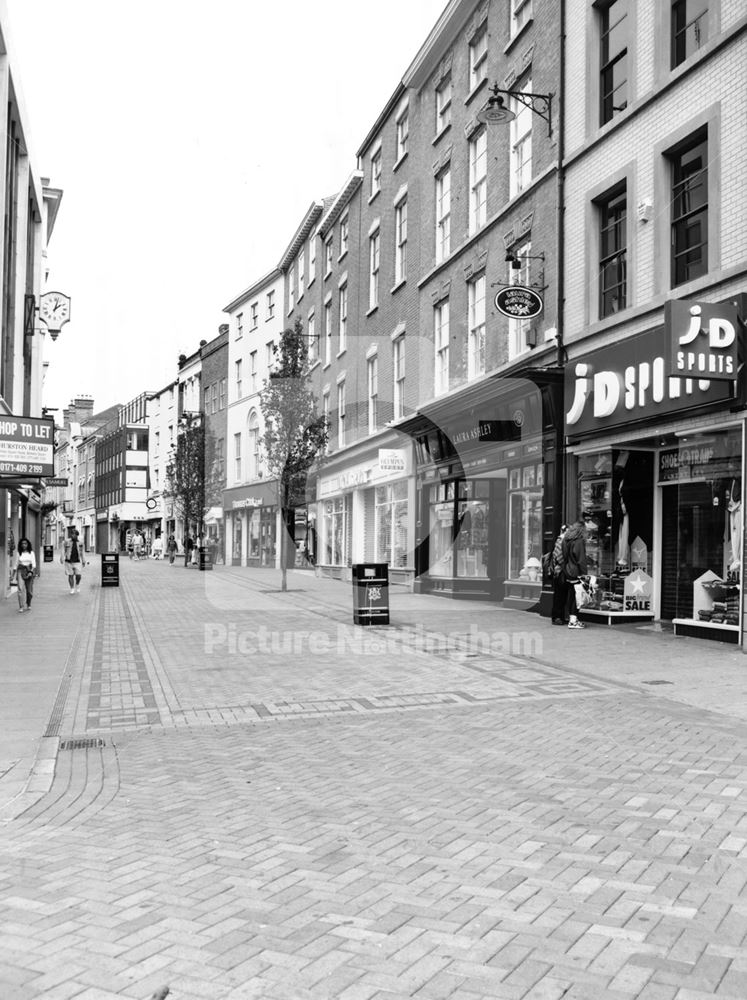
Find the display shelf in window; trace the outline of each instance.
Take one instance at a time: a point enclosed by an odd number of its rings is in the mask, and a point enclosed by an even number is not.
[[[741,595],[741,584],[738,572],[730,572],[723,577],[709,569],[693,582],[693,617],[689,619],[681,618],[672,620],[676,634],[697,634],[697,629],[706,634],[720,631],[737,634],[739,630]]]

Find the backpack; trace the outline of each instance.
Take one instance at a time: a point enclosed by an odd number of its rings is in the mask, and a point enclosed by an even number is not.
[[[563,536],[559,535],[555,542],[550,563],[553,577],[558,577],[562,572],[564,563],[563,544]]]

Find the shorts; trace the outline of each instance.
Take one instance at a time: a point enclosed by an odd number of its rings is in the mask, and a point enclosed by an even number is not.
[[[68,576],[77,575],[81,575],[83,567],[81,562],[77,562],[73,563],[69,562],[65,562],[64,565],[65,571]]]

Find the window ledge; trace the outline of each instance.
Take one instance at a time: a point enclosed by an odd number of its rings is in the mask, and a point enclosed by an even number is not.
[[[346,348],[341,349],[336,355],[336,359],[337,359],[341,358],[345,353],[346,355]]]
[[[338,258],[337,257],[337,262],[339,263],[344,260],[344,259],[347,255],[348,251],[347,248],[343,253],[342,252]]]
[[[310,373],[313,371],[318,367],[319,367],[320,363],[319,359],[317,359],[310,363],[309,372]]]
[[[438,131],[432,141],[432,145],[436,145],[441,139],[451,128],[451,122],[442,127],[440,131]]]
[[[314,277],[310,277],[307,284],[309,290],[314,283],[315,281],[315,275]]]
[[[467,107],[479,93],[487,86],[488,80],[487,75],[472,89],[465,99],[464,103]]]
[[[404,161],[408,158],[408,151],[406,151],[394,162],[392,169],[393,172],[396,172]]]
[[[516,34],[511,37],[509,41],[503,49],[503,53],[506,54],[511,50],[518,40],[520,40],[526,33],[528,29],[533,22],[534,19],[532,15],[523,26],[519,30]]]
[[[368,203],[369,205],[378,197],[381,192],[381,187],[379,187],[374,193],[370,195],[368,199]]]
[[[324,275],[324,279],[325,281],[332,275],[332,271],[331,269],[327,271],[326,271]]]
[[[370,307],[366,313],[367,318],[368,317],[370,316],[378,310],[378,304],[375,305],[371,307]]]
[[[325,363],[323,366],[322,370],[325,371],[330,368],[331,363],[329,362],[325,362]]]
[[[389,294],[393,294],[406,284],[407,279],[403,278],[392,287]]]

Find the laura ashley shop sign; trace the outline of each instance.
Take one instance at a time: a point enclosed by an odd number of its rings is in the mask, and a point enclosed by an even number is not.
[[[654,330],[606,346],[569,365],[566,369],[565,399],[569,402],[566,414],[566,431],[571,436],[606,429],[646,418],[672,414],[711,403],[724,402],[732,398],[731,384],[725,381],[673,377],[669,375],[669,360],[666,356],[667,341],[661,330]]]

